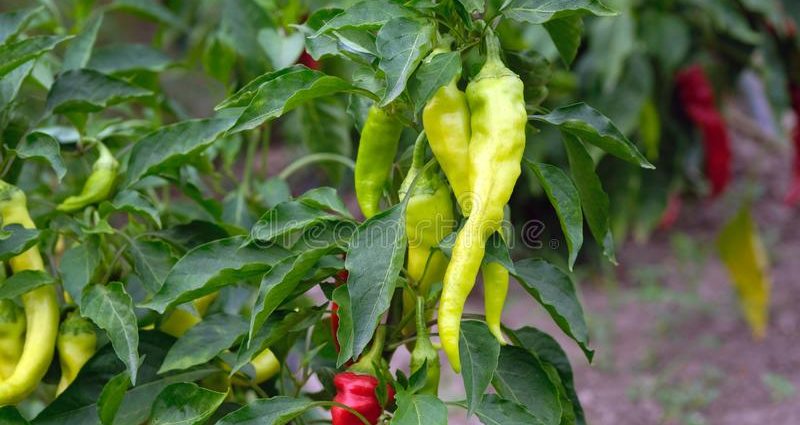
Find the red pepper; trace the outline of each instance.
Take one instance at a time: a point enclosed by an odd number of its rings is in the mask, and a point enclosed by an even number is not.
[[[682,201],[679,192],[672,192],[668,197],[667,204],[659,223],[659,228],[663,230],[669,230],[678,219],[682,205]]]
[[[800,84],[791,83],[789,88],[791,96],[793,110],[798,121],[794,129],[792,136],[795,150],[794,154],[793,173],[794,174],[790,189],[785,199],[786,204],[793,205],[800,201]]]
[[[338,313],[339,307],[335,302],[331,302],[331,316],[330,318],[332,339],[334,344],[335,350],[338,354],[340,351],[340,344],[337,337],[339,326],[339,317]],[[335,283],[336,287],[340,286],[346,282],[349,276],[348,270],[341,270],[337,274]]]
[[[371,349],[345,372],[337,374],[334,378],[334,382],[337,392],[333,400],[349,407],[361,414],[371,425],[376,425],[384,409],[376,393],[380,381],[374,376],[380,371],[376,369],[376,363],[381,369],[385,368],[385,363],[382,357],[386,329],[383,325],[378,327]],[[363,425],[362,421],[348,410],[334,405],[331,409],[332,425]],[[386,385],[387,401],[390,405],[394,400],[395,392],[392,386],[388,382]]]
[[[676,79],[679,97],[682,105],[690,120],[702,130],[705,155],[705,166],[706,174],[711,184],[712,196],[716,196],[724,192],[731,179],[731,165],[732,155],[730,138],[723,119],[716,105],[713,89],[702,67],[695,65],[684,69],[677,74]]]
[[[319,62],[314,59],[305,49],[296,62],[303,65],[313,70],[319,70],[320,66]]]

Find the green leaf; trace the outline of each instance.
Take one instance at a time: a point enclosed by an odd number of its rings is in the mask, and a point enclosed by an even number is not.
[[[19,224],[11,224],[2,229],[3,236],[0,240],[0,261],[6,261],[26,251],[38,243],[41,232],[36,229],[28,229]]]
[[[462,375],[466,396],[469,416],[478,408],[485,391],[491,381],[498,364],[498,360],[500,352],[500,345],[496,338],[492,335],[485,323],[477,320],[462,320],[461,331],[459,341],[459,352],[462,369]]]
[[[184,23],[171,11],[156,0],[114,0],[110,7],[112,9],[116,9],[128,11],[147,18],[181,29],[185,28]]]
[[[545,308],[556,323],[565,333],[578,343],[589,361],[591,362],[594,352],[588,348],[588,333],[582,308],[577,296],[574,285],[569,276],[553,265],[541,259],[526,259],[515,263],[515,270],[510,272],[522,286],[528,292]]]
[[[450,83],[454,78],[461,73],[462,69],[460,54],[457,52],[444,52],[424,59],[408,82],[408,91],[415,107],[415,113],[419,113],[439,88]]]
[[[336,189],[324,186],[311,189],[298,198],[303,204],[320,209],[334,212],[344,217],[352,217],[343,200],[338,194]]]
[[[558,425],[561,421],[562,409],[559,401],[557,388],[550,380],[543,366],[533,354],[522,348],[508,345],[501,347],[497,369],[495,371],[492,383],[499,395],[505,399],[513,401],[524,407],[546,425]]]
[[[104,386],[97,403],[97,410],[99,419],[103,425],[112,425],[115,417],[124,399],[125,394],[131,384],[130,379],[130,375],[126,372],[122,372],[111,379]]]
[[[315,38],[329,31],[345,28],[363,28],[374,29],[379,27],[392,19],[400,17],[414,17],[414,12],[410,9],[406,8],[395,2],[390,0],[364,0],[352,6],[334,17],[325,23],[311,38]]]
[[[21,65],[2,77],[0,77],[0,111],[5,110],[10,103],[15,99],[19,92],[24,81],[29,75],[35,64],[35,61],[30,61]]]
[[[146,71],[157,72],[162,71],[171,66],[173,62],[171,58],[161,51],[154,48],[148,45],[136,44],[118,44],[101,47],[97,49],[92,56],[88,66],[90,68],[108,74],[113,74],[122,72],[139,71]]]
[[[396,425],[446,424],[448,422],[447,407],[442,401],[433,395],[417,394],[411,394],[403,392],[398,394],[397,399],[397,409],[389,424]]]
[[[291,398],[283,396],[278,396],[266,399],[258,399],[239,409],[225,416],[216,423],[216,425],[285,425],[305,412],[313,407],[313,402],[311,400]]]
[[[340,345],[340,350],[337,359],[337,368],[344,364],[352,357],[353,347],[353,338],[354,328],[350,296],[345,285],[341,285],[332,291],[332,302],[338,306],[339,326],[336,337]]]
[[[577,15],[573,15],[558,19],[547,21],[544,26],[557,49],[564,63],[568,66],[572,63],[576,56],[581,43],[581,38],[583,30],[583,20],[581,16]]]
[[[228,117],[217,117],[206,119],[185,121],[163,127],[145,136],[134,145],[129,159],[127,172],[122,187],[128,188],[145,176],[157,173],[168,169],[177,167],[187,162],[195,155],[206,149],[234,124],[236,118]]]
[[[668,70],[673,70],[684,61],[691,48],[692,36],[689,22],[678,15],[648,9],[641,17],[640,25],[642,45],[647,49],[650,54],[659,59],[661,63]]]
[[[162,286],[165,279],[176,262],[172,255],[170,248],[165,242],[156,240],[150,241],[133,240],[129,243],[128,250],[133,259],[134,270],[141,280],[145,288],[152,294],[157,293]]]
[[[378,32],[376,43],[377,50],[380,56],[379,68],[384,72],[387,83],[387,88],[379,105],[385,106],[397,98],[405,89],[407,81],[426,54],[431,50],[434,31],[433,26],[425,22],[402,17],[388,21]]]
[[[230,235],[225,229],[218,225],[207,221],[198,220],[194,220],[184,224],[179,224],[163,230],[154,233],[155,236],[184,251],[198,247],[200,245],[229,237]]]
[[[396,282],[403,264],[406,244],[405,221],[405,201],[371,218],[358,227],[349,244],[345,266],[350,274],[346,286],[350,299],[350,310],[353,328],[353,336],[352,353],[340,352],[339,363],[345,356],[356,357],[360,355],[372,338],[380,317],[389,307],[395,288]]]
[[[61,72],[83,68],[89,63],[99,30],[103,22],[104,17],[104,13],[99,13],[89,21],[85,25],[81,31],[69,44],[65,52],[64,58],[61,68]]]
[[[60,154],[60,145],[56,139],[46,133],[35,131],[27,135],[13,150],[20,159],[43,159],[49,164],[56,174],[60,183],[66,173],[66,169]]]
[[[267,27],[258,31],[257,39],[271,63],[274,69],[280,69],[296,63],[304,48],[304,37],[302,33],[298,31],[287,35],[283,30],[271,27]]]
[[[534,172],[545,191],[550,202],[556,210],[569,250],[569,257],[568,264],[571,271],[583,242],[583,215],[581,211],[581,203],[578,191],[573,183],[562,169],[548,164],[536,163],[526,160],[526,164]]]
[[[102,217],[106,217],[114,212],[125,212],[142,216],[148,219],[159,228],[161,227],[161,221],[159,211],[150,198],[135,190],[125,190],[118,193],[111,201],[102,203],[99,208]]]
[[[0,423],[7,425],[28,425],[30,424],[19,412],[16,407],[12,406],[6,406],[4,407],[0,407]]]
[[[748,205],[744,205],[730,221],[724,226],[717,240],[717,247],[720,257],[728,272],[739,300],[740,306],[746,320],[756,338],[761,339],[765,337],[768,323],[770,290],[772,285],[767,256],[767,252],[764,247],[755,221],[752,216]]]
[[[120,282],[112,282],[106,286],[97,284],[89,287],[84,293],[80,303],[82,315],[90,319],[99,327],[106,331],[118,356],[125,364],[130,374],[132,382],[135,386],[139,365],[139,355],[138,351],[139,337],[137,321],[131,297],[127,293]]]
[[[203,423],[211,416],[227,397],[227,393],[214,391],[202,388],[193,383],[181,382],[170,385],[162,390],[156,399],[153,405],[150,424],[155,425],[195,425]]]
[[[101,252],[97,237],[89,237],[85,242],[71,247],[65,251],[59,266],[64,288],[76,302],[81,302],[82,293],[84,289],[92,280],[102,260]]]
[[[480,13],[484,13],[486,8],[486,0],[458,0],[463,6],[467,13],[472,14],[475,12]]]
[[[314,225],[328,221],[337,221],[341,219],[340,217],[320,208],[316,205],[310,204],[299,199],[279,204],[274,208],[266,212],[251,229],[250,238],[261,243],[267,243],[273,241],[277,238],[286,236],[296,231],[304,229]]]
[[[247,331],[247,324],[246,319],[238,315],[230,315],[221,313],[207,316],[199,323],[191,328],[172,346],[159,370],[159,374],[174,370],[180,370],[208,362],[224,350],[229,348]]]
[[[0,14],[0,44],[3,44],[23,30],[34,17],[40,12],[44,10],[44,6],[38,6],[30,8],[20,9]]]
[[[58,76],[48,94],[46,109],[55,113],[80,112],[96,112],[116,104],[149,96],[154,93],[146,89],[132,85],[123,80],[88,69],[78,69],[64,72]]]
[[[194,248],[178,261],[167,276],[162,286],[152,299],[142,306],[163,313],[167,308],[190,301],[213,292],[223,286],[232,284],[239,280],[250,278],[266,272],[275,264],[291,255],[289,251],[275,245],[261,248],[245,243],[244,237],[238,236],[207,243]]]
[[[483,424],[488,425],[539,425],[543,423],[534,416],[526,409],[512,401],[504,399],[494,394],[487,394],[481,401],[475,412]]]
[[[586,425],[584,414],[580,401],[575,390],[572,369],[568,357],[556,340],[549,335],[532,327],[525,327],[508,332],[509,336],[515,345],[526,349],[537,356],[540,361],[552,365],[556,370],[563,386],[569,399],[572,403],[573,409],[576,416],[576,425]]]
[[[237,372],[249,363],[254,357],[265,349],[277,342],[285,340],[290,332],[305,331],[301,324],[307,323],[308,318],[316,319],[321,316],[322,309],[300,309],[302,310],[288,312],[280,310],[271,316],[259,330],[255,336],[247,341],[247,344],[241,344],[237,353],[235,361],[231,369],[231,374]]]
[[[309,69],[302,65],[296,65],[285,69],[265,74],[252,81],[232,96],[216,106],[216,110],[237,107],[245,107],[244,111],[238,119],[231,132],[237,132],[252,129],[269,120],[277,118],[300,105],[314,99],[338,93],[349,92],[372,96],[368,91],[352,85],[340,78]]]
[[[0,77],[4,76],[13,70],[26,62],[35,58],[54,48],[62,42],[71,38],[71,36],[37,36],[6,44],[0,45]]]
[[[100,414],[98,403],[106,386],[120,374],[125,372],[125,366],[117,357],[111,344],[106,344],[82,367],[75,381],[54,401],[45,408],[36,418],[36,425],[52,425],[77,424],[96,425]],[[219,369],[209,367],[194,369],[190,371],[160,376],[156,373],[174,339],[160,332],[144,331],[140,334],[139,347],[143,361],[139,371],[138,384],[127,391],[114,418],[114,425],[139,425],[147,421],[152,403],[163,388],[174,382],[196,381]]]
[[[45,271],[33,270],[24,270],[13,274],[12,276],[4,280],[0,285],[0,299],[7,299],[16,297],[24,294],[42,286],[54,284],[56,282],[51,275]]]
[[[597,0],[511,0],[505,3],[502,12],[507,18],[514,20],[534,24],[542,24],[554,20],[576,15],[581,16],[587,14],[591,14],[597,16],[613,16],[617,13]]]
[[[595,171],[595,164],[582,142],[578,138],[567,133],[562,133],[566,149],[572,177],[580,197],[580,203],[590,230],[594,238],[603,249],[604,254],[612,263],[616,264],[614,241],[610,226],[609,197],[603,188],[599,177]]]
[[[535,120],[545,122],[559,127],[562,131],[580,138],[584,141],[590,143],[619,158],[644,168],[654,168],[638,150],[634,144],[618,130],[610,120],[593,108],[583,103],[578,103],[558,108],[548,114],[530,116]]]

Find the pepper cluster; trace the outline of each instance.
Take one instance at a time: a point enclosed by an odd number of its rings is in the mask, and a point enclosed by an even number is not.
[[[683,108],[690,120],[701,130],[705,156],[705,172],[711,184],[712,196],[717,196],[724,192],[731,179],[731,167],[732,155],[730,138],[723,119],[716,105],[713,88],[703,68],[698,65],[694,65],[681,70],[676,77],[676,81],[679,97]]]

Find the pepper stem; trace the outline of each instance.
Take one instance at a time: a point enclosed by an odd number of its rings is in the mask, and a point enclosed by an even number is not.
[[[381,323],[376,330],[372,345],[368,352],[362,355],[358,361],[349,368],[350,371],[378,376],[378,374],[375,365],[380,363],[382,359],[383,351],[386,335],[386,326]]]
[[[425,306],[426,304],[424,298],[421,296],[417,296],[416,303],[416,317],[417,337],[417,341],[423,341],[428,340],[429,336],[425,314]]]

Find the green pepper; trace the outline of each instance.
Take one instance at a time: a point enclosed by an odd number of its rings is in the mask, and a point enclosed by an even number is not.
[[[369,218],[380,212],[380,202],[384,188],[389,180],[403,127],[399,121],[377,106],[372,106],[369,111],[368,116],[361,133],[357,155],[354,175],[355,179],[355,192],[360,207],[365,217]]]
[[[100,202],[108,198],[111,194],[113,190],[118,171],[118,163],[112,154],[101,142],[96,143],[99,153],[98,158],[93,165],[93,170],[86,181],[80,194],[66,198],[61,204],[57,206],[57,210],[67,212],[71,212],[79,210],[88,205]]]
[[[412,374],[416,372],[427,363],[426,381],[420,393],[425,394],[438,395],[438,391],[440,376],[440,369],[439,356],[437,351],[431,343],[427,323],[425,312],[425,303],[424,298],[418,296],[416,302],[416,338],[414,348],[411,354],[410,369]]]
[[[75,312],[71,312],[61,324],[58,335],[57,344],[61,369],[61,377],[57,389],[57,394],[61,393],[73,382],[81,368],[94,354],[96,350],[97,337],[92,323]]]

